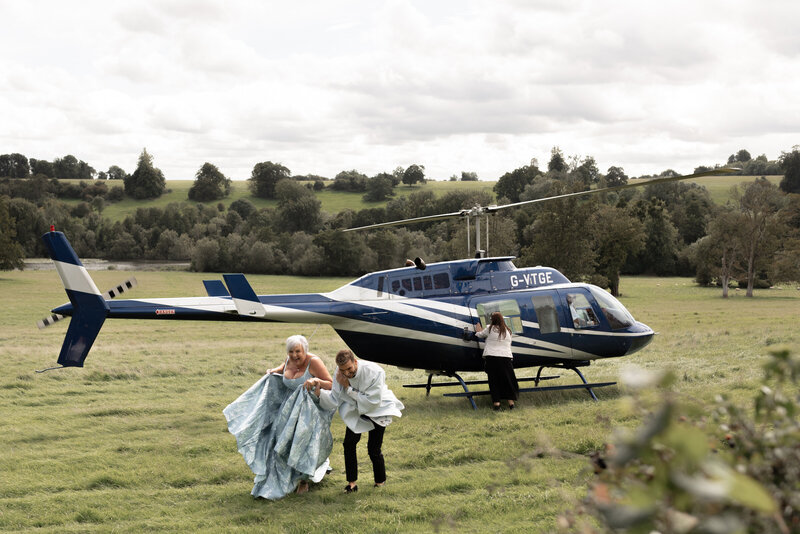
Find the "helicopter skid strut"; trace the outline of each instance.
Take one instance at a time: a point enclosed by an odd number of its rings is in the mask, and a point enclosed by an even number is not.
[[[535,377],[529,377],[517,378],[518,382],[534,381],[534,387],[520,388],[519,393],[577,389],[586,389],[594,401],[599,401],[592,388],[614,386],[617,382],[608,382],[588,383],[584,376],[576,366],[568,366],[561,364],[554,364],[540,367]],[[473,396],[489,395],[490,391],[486,390],[476,391],[470,391],[467,385],[475,385],[488,384],[488,380],[478,380],[464,381],[457,372],[429,372],[427,384],[406,384],[402,387],[415,388],[426,388],[426,396],[430,395],[431,387],[444,387],[461,386],[464,392],[444,393],[443,396],[450,397],[467,397],[474,411],[478,409]],[[540,381],[556,379],[561,375],[549,376],[540,376],[545,368],[554,368],[574,371],[580,378],[583,383],[557,386],[539,386]],[[445,376],[459,380],[456,382],[442,382],[436,383],[432,382],[433,376]]]

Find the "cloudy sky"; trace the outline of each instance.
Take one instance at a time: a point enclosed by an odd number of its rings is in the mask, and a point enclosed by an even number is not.
[[[567,156],[594,156],[602,172],[614,164],[630,175],[657,173],[669,168],[688,174],[696,165],[722,163],[740,148],[775,159],[800,141],[800,3],[795,0],[628,1],[508,0],[360,0],[279,2],[259,0],[81,0],[0,0],[0,154],[18,152],[33,158],[51,160],[71,153],[101,171],[115,164],[132,173],[145,146],[168,179],[191,179],[204,162],[214,163],[231,179],[246,179],[258,161],[280,162],[296,174],[333,175],[353,168],[370,175],[415,163],[424,165],[428,178],[443,179],[472,170],[490,181],[537,158],[544,168],[555,145]]]

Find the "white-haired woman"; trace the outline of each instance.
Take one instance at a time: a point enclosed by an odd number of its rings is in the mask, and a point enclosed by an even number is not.
[[[287,357],[279,367],[268,369],[265,376],[223,410],[230,432],[236,437],[238,449],[255,475],[253,496],[276,500],[295,490],[299,493],[308,491],[308,481],[319,482],[329,469],[328,457],[332,447],[330,427],[333,411],[320,408],[318,398],[320,388],[331,390],[332,378],[321,359],[308,352],[308,343],[305,337],[296,334],[286,340]],[[316,395],[309,393],[316,389]]]

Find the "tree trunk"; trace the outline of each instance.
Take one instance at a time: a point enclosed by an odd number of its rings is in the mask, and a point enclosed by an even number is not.
[[[722,287],[722,298],[728,298],[728,292],[730,277],[730,269],[728,265],[728,260],[727,251],[724,251],[722,255],[721,262],[721,274],[720,272]]]
[[[753,297],[753,293],[754,279],[755,275],[754,268],[755,261],[754,257],[754,253],[751,253],[748,260],[747,284],[746,297]]]
[[[619,297],[619,273],[614,273],[616,274],[609,279],[609,288],[612,296]]]

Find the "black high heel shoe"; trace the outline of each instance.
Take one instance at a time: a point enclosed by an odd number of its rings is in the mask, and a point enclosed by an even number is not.
[[[344,489],[344,492],[347,493],[353,493],[358,491],[358,487],[357,485],[351,486],[348,484],[347,484]]]

